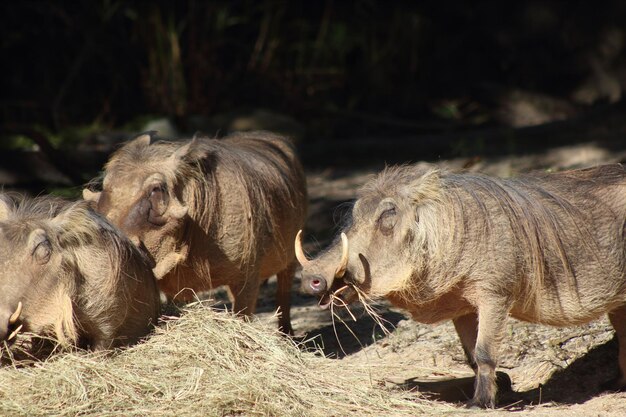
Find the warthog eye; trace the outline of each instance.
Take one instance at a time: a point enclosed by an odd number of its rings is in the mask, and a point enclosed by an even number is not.
[[[161,184],[153,186],[150,192],[150,197],[154,196],[156,194],[165,192],[165,186]]]
[[[42,265],[48,262],[50,258],[51,254],[51,247],[50,243],[46,238],[37,244],[33,250],[32,255],[36,262]]]
[[[382,212],[379,217],[378,222],[379,227],[382,233],[387,235],[387,234],[391,233],[397,221],[397,212],[395,206]]]
[[[162,217],[166,210],[169,202],[169,199],[166,190],[167,189],[165,184],[155,184],[150,189],[148,200],[149,204],[148,217],[148,222],[154,225],[161,226],[165,223],[166,219]]]

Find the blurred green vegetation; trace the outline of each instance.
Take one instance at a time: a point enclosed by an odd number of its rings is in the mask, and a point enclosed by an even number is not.
[[[4,65],[0,84],[3,93],[0,102],[3,147],[29,146],[30,140],[14,132],[16,126],[28,126],[48,135],[55,146],[74,146],[82,138],[98,130],[140,126],[148,113],[170,117],[184,132],[192,115],[210,116],[243,108],[267,108],[293,117],[306,125],[309,136],[343,137],[393,131],[401,132],[495,124],[496,90],[517,89],[539,92],[568,100],[574,89],[592,73],[594,61],[608,67],[624,59],[621,44],[611,53],[611,33],[617,33],[623,44],[626,4],[617,0],[598,3],[545,1],[500,2],[495,0],[470,2],[444,0],[408,1],[357,0],[350,2],[328,0],[316,2],[265,0],[170,1],[81,0],[74,2],[3,2],[0,6],[0,52]]]
[[[75,200],[82,199],[82,191],[83,187],[72,186],[74,187],[46,187],[46,193],[49,194],[60,197],[70,200]]]
[[[32,130],[42,134],[49,140],[50,144],[56,148],[68,147],[73,147],[81,143],[87,137],[103,130],[106,127],[96,123],[85,125],[70,125],[64,126],[58,130],[54,130],[49,127],[40,125],[29,126]],[[0,149],[32,149],[37,145],[30,136],[18,133],[14,133],[5,135],[0,143]],[[140,124],[135,125],[140,127]]]

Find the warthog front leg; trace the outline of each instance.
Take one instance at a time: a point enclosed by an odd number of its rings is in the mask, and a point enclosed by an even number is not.
[[[476,344],[478,331],[478,315],[475,313],[471,313],[454,319],[453,320],[454,325],[461,342],[464,351],[469,365],[476,373],[477,367],[474,356],[474,352]]]
[[[612,311],[608,315],[611,323],[615,330],[619,346],[618,360],[619,368],[619,376],[614,380],[606,384],[606,388],[610,390],[624,390],[626,387],[626,305]]]
[[[475,390],[471,405],[485,408],[488,407],[495,408],[497,390],[496,375],[497,356],[501,339],[503,335],[508,314],[508,308],[501,305],[491,304],[479,306],[478,321],[478,332],[475,350],[474,351],[474,359],[476,363],[476,371]]]
[[[244,281],[230,287],[233,298],[233,313],[244,316],[250,316],[255,313],[259,290],[259,280],[257,275],[250,276]]]
[[[277,274],[277,282],[276,305],[280,309],[279,330],[283,333],[289,335],[293,335],[290,319],[291,295],[293,278],[296,270],[296,263],[294,262]]]

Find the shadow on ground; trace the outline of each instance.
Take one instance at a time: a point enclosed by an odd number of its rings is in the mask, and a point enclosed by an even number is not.
[[[292,323],[297,308],[304,308],[300,314],[304,314],[313,322],[320,325],[293,339],[300,344],[302,350],[321,351],[326,357],[339,359],[357,352],[383,338],[388,334],[394,331],[398,323],[407,318],[403,314],[391,311],[382,306],[372,305],[377,311],[380,316],[378,321],[367,314],[362,306],[358,304],[350,306],[350,310],[356,319],[355,322],[345,309],[336,312],[334,324],[331,320],[331,312],[327,310],[322,310],[317,307],[317,302],[313,297],[300,294],[296,289],[299,285],[299,280],[294,280],[294,289],[292,293]],[[275,297],[277,285],[276,280],[272,278],[261,286],[256,314],[264,314],[276,312]],[[231,306],[225,290],[220,288],[212,293],[210,298],[213,308],[220,310],[229,310]],[[180,315],[179,310],[172,305],[167,305],[164,314],[171,315]],[[300,331],[298,325],[294,324],[296,334]],[[384,324],[385,330],[381,329],[380,323]]]
[[[561,404],[581,404],[606,391],[603,385],[617,376],[617,355],[618,347],[616,339],[612,340],[594,348],[573,362],[567,367],[554,373],[546,383],[540,384],[536,388],[520,392],[512,391],[510,376],[503,372],[497,372],[497,381],[499,394],[498,407],[513,410],[522,410],[527,406],[550,402]],[[414,378],[408,379],[397,385],[402,389],[421,392],[428,398],[457,404],[465,402],[472,397],[474,388],[474,377],[421,381]]]
[[[393,332],[400,321],[407,318],[402,314],[390,311],[380,311],[380,322],[385,326],[384,330],[378,322],[364,312],[362,308],[351,307],[357,320],[353,321],[351,317],[346,314],[339,314],[331,324],[311,330],[298,340],[304,349],[321,350],[326,357],[339,359],[357,352],[381,339],[385,338],[387,334]]]

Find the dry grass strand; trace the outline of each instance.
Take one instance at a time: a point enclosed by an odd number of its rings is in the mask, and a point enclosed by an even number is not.
[[[426,403],[414,394],[384,389],[369,382],[372,367],[339,362],[307,352],[301,352],[292,342],[257,322],[247,323],[228,314],[219,313],[197,302],[180,318],[168,320],[157,329],[156,334],[144,343],[111,355],[81,352],[61,354],[34,367],[7,367],[0,370],[0,415],[94,415],[103,416],[174,415],[321,416],[326,417],[330,415],[394,416],[449,412],[455,409],[450,406]]]

